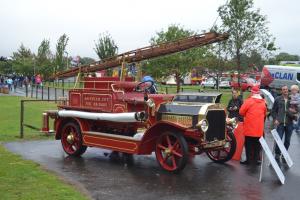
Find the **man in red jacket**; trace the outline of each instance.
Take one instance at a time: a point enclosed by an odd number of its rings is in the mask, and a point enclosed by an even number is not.
[[[266,105],[265,100],[261,97],[259,87],[257,86],[253,86],[251,92],[251,97],[247,99],[241,107],[239,112],[244,118],[244,126],[245,144],[246,156],[246,160],[241,162],[241,164],[249,164],[250,162],[250,158],[252,151],[253,153],[253,160],[257,165],[258,163],[259,155],[261,147],[259,141],[259,137],[263,136],[264,128],[264,124],[267,108],[266,110]]]

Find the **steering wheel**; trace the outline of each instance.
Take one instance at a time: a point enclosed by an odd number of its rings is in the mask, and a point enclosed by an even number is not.
[[[139,92],[145,92],[150,90],[150,89],[154,84],[154,82],[150,80],[146,80],[148,81],[143,81],[138,84],[135,88],[134,91]],[[149,83],[151,84],[146,84]]]

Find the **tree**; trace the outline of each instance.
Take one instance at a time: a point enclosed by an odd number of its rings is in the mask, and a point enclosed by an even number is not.
[[[57,69],[59,71],[63,71],[66,67],[67,66],[68,58],[65,58],[64,55],[66,51],[66,47],[68,43],[69,39],[69,38],[66,34],[62,34],[64,35],[60,36],[57,42],[56,48],[55,61],[55,68],[54,72],[56,73]]]
[[[112,57],[116,55],[117,55],[118,51],[118,47],[115,42],[112,38],[110,34],[106,33],[101,33],[103,34],[100,34],[98,39],[99,40],[95,41],[95,47],[94,49],[100,60],[102,60],[106,58]]]
[[[255,50],[257,52],[261,55],[267,56],[270,52],[276,50],[275,46],[274,41],[275,40],[269,32],[267,25],[267,20],[266,16],[262,15],[259,9],[254,9],[254,5],[253,0],[231,0],[225,5],[219,7],[218,12],[223,24],[221,25],[220,30],[224,32],[228,32],[230,34],[230,38],[226,41],[225,50],[231,54],[232,58],[235,58],[238,72],[240,72],[241,68],[241,56],[244,54],[248,56]]]
[[[85,65],[95,62],[95,59],[88,57],[84,57],[80,58],[80,61],[79,61],[81,65]]]
[[[284,52],[283,52],[279,53],[279,54],[275,56],[275,58],[278,64],[279,64],[280,61],[298,61],[300,60],[298,55],[294,55]]]
[[[156,78],[163,77],[167,77],[174,74],[175,78],[177,87],[177,92],[181,91],[180,90],[180,84],[182,80],[187,74],[191,72],[192,67],[196,66],[200,63],[199,60],[203,59],[208,50],[204,47],[200,48],[196,48],[192,49],[166,56],[158,58],[153,59],[147,62],[147,66],[144,68],[144,73],[154,76]],[[151,38],[150,42],[152,46],[153,45],[176,40],[189,36],[194,35],[195,32],[183,28],[183,27],[176,25],[170,25],[165,32],[164,30],[157,32],[155,36]]]
[[[18,50],[16,51],[18,52],[13,52],[13,57],[14,59],[25,58],[31,57],[33,54],[32,54],[30,49],[25,47],[23,43],[22,42]]]
[[[35,56],[28,47],[27,49],[22,43],[17,51],[18,52],[13,52],[12,63],[12,71],[18,73],[31,76],[32,75],[34,74],[35,58]]]
[[[250,69],[249,68],[253,69],[255,66],[258,69],[262,69],[263,66],[265,62],[264,61],[262,57],[258,52],[254,50],[254,51],[251,52],[249,56],[246,54],[241,54],[241,59],[240,57],[241,63],[241,69],[242,71],[246,71]]]
[[[46,39],[44,39],[41,43],[38,49],[38,52],[36,57],[36,61],[37,71],[43,75],[45,77],[49,76],[54,71],[51,71],[52,59],[52,54],[50,48],[50,41]]]
[[[267,60],[267,63],[271,65],[279,65],[281,61],[300,61],[300,57],[299,55],[295,55],[284,52],[280,52],[280,53],[272,57]]]
[[[7,59],[6,57],[2,57],[1,55],[0,60],[0,74],[11,74],[13,72],[12,69],[12,63],[11,59]]]

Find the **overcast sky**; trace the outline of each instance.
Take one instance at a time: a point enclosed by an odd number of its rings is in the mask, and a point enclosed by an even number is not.
[[[119,48],[119,53],[149,45],[149,39],[157,32],[171,24],[178,24],[182,25],[186,28],[197,31],[206,30],[211,27],[217,16],[217,8],[226,2],[226,0],[106,0],[83,0],[79,1],[75,0],[0,0],[0,56],[10,56],[22,43],[36,53],[40,42],[45,38],[51,40],[51,48],[54,53],[55,45],[59,36],[66,32],[70,39],[67,49],[69,55],[74,56],[78,55],[98,58],[93,50],[94,42],[98,37],[99,33],[108,31],[115,40]],[[269,25],[271,33],[276,37],[276,42],[282,51],[300,55],[300,0],[254,0],[256,7],[261,8],[261,13],[268,16]]]

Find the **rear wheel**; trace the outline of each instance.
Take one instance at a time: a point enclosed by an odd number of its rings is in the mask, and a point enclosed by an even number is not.
[[[188,159],[188,145],[185,139],[180,133],[174,132],[164,132],[158,139],[156,143],[156,146],[155,151],[157,160],[161,167],[166,170],[172,172],[176,172],[174,173],[181,171],[186,166]]]
[[[86,151],[87,147],[88,146],[83,145],[83,141],[81,132],[80,128],[78,124],[74,122],[69,122],[65,124],[62,129],[62,133],[61,140],[62,146],[65,152],[69,155],[75,156],[79,156],[83,154]]]
[[[213,150],[207,151],[206,153],[209,158],[213,161],[217,163],[224,163],[230,160],[233,156],[235,152],[236,148],[236,141],[234,136],[232,132],[228,132],[226,135],[226,143],[223,149]]]

